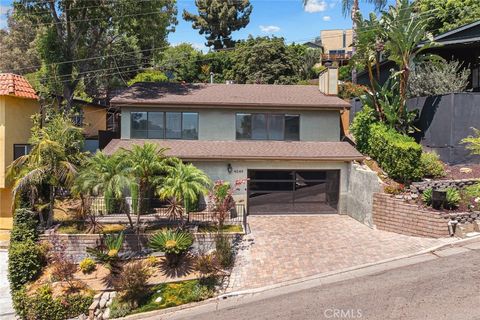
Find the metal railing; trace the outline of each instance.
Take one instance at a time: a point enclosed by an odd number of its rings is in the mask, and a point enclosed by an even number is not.
[[[139,210],[141,223],[178,223],[185,221],[190,224],[199,225],[212,225],[218,223],[218,215],[210,209],[207,204],[201,203],[190,208],[187,216],[183,208],[174,214],[168,204],[158,199],[152,198],[136,199],[129,197],[118,199],[107,199],[103,197],[91,197],[84,200],[88,208],[90,213],[97,216],[98,221],[105,223],[129,223],[128,213],[134,221]],[[237,204],[224,216],[223,223],[226,225],[242,225],[245,231],[247,230],[247,211],[245,205],[241,204]]]

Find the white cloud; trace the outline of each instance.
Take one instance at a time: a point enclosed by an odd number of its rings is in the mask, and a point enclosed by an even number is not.
[[[267,26],[261,25],[259,26],[262,32],[267,33],[275,33],[280,31],[280,27],[272,25]]]
[[[327,2],[323,0],[308,0],[307,4],[305,5],[304,10],[309,13],[311,13],[322,12],[326,10],[328,6]]]
[[[331,21],[331,17],[329,16],[325,16],[321,19],[323,19],[323,21]]]
[[[336,5],[336,1],[333,1],[329,3],[329,7],[332,8],[334,8]]]

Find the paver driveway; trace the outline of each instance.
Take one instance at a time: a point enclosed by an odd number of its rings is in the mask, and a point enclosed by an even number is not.
[[[436,245],[447,243],[454,239],[434,239],[406,236],[394,233],[372,229],[345,215],[311,215],[309,216],[249,216],[248,220],[251,232],[242,243],[232,274],[228,288],[229,292],[256,288],[305,277],[384,260],[418,252]]]

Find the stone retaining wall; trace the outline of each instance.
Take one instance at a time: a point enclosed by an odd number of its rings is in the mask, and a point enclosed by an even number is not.
[[[417,182],[413,182],[411,186],[411,190],[417,190],[421,192],[425,190],[430,188],[435,189],[444,189],[450,187],[454,187],[458,189],[461,189],[467,186],[475,184],[480,182],[480,179],[461,179],[457,180],[436,180]]]
[[[387,231],[413,236],[440,238],[449,236],[448,223],[449,217],[435,212],[429,211],[414,203],[409,203],[402,199],[397,199],[391,195],[380,193],[375,193],[373,203],[373,221],[377,229]]]
[[[96,247],[102,244],[102,235],[98,234],[57,234],[58,240],[62,242],[65,246],[65,253],[69,256],[77,263],[79,262],[88,256],[86,249]],[[138,235],[132,234],[126,234],[123,246],[123,251],[137,253],[142,252],[146,253],[150,251],[148,247],[148,240],[151,234],[142,234]],[[192,248],[192,252],[205,252],[215,248],[215,234],[211,233],[193,233],[194,241]],[[225,235],[230,239],[231,243],[239,239],[243,235],[236,233],[226,233]],[[39,238],[40,241],[49,239],[50,235],[48,234],[42,234]]]

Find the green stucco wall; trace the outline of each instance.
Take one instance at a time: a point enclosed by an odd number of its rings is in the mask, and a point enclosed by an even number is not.
[[[199,140],[235,140],[235,114],[239,112],[255,112],[259,113],[264,112],[272,112],[290,114],[300,114],[300,141],[340,141],[340,112],[333,110],[319,111],[279,110],[272,111],[266,110],[232,109],[230,110],[220,109],[192,109],[187,107],[169,108],[145,107],[132,107],[134,108],[122,107],[121,128],[121,139],[130,139],[130,112],[153,111],[195,111],[199,113]]]

